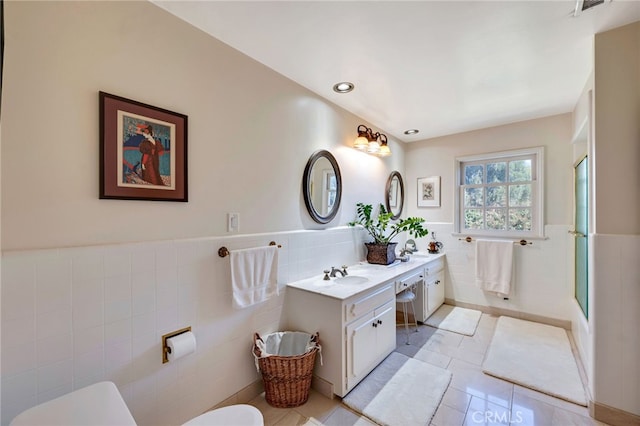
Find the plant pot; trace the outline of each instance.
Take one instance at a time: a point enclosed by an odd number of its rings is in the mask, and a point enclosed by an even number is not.
[[[374,264],[388,265],[392,263],[396,260],[395,249],[398,243],[392,243],[385,244],[369,243],[364,243],[367,248],[367,262]]]

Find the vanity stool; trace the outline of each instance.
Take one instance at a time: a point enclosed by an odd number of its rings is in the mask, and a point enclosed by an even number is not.
[[[411,286],[402,291],[396,295],[396,302],[403,304],[404,325],[406,333],[406,345],[410,345],[409,338],[409,331],[408,310],[408,306],[411,305],[413,315],[417,333],[419,331],[417,322],[416,318],[416,314],[414,301],[416,298],[415,290],[415,286]]]

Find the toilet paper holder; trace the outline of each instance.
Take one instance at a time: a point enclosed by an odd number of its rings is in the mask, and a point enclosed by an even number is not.
[[[167,339],[174,337],[187,332],[191,332],[191,326],[185,328],[171,332],[162,336],[162,362],[163,364],[168,362],[168,354],[171,353],[171,350],[167,344]]]

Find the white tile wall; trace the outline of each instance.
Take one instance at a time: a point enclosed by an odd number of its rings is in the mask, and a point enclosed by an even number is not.
[[[25,409],[75,389],[103,380],[115,381],[139,424],[179,424],[225,399],[258,378],[249,349],[253,332],[268,333],[279,329],[284,294],[257,306],[236,312],[231,306],[229,261],[216,255],[220,245],[233,249],[265,245],[273,239],[283,246],[279,253],[278,281],[283,290],[286,283],[320,273],[329,266],[354,263],[364,258],[363,233],[350,228],[323,230],[76,248],[4,253],[2,259],[2,343],[1,348],[2,424],[8,424],[13,417]],[[534,246],[516,247],[517,277],[514,296],[508,301],[487,297],[474,286],[475,247],[451,235],[452,224],[435,223],[427,225],[445,245],[448,268],[446,297],[469,303],[499,307],[570,320],[572,294],[567,226],[546,226],[547,240],[534,240]],[[598,271],[601,287],[610,296],[602,299],[601,311],[620,314],[609,319],[620,331],[600,337],[613,340],[603,359],[616,360],[619,365],[600,363],[599,402],[606,403],[623,394],[629,411],[639,410],[640,392],[637,388],[638,368],[635,356],[640,350],[640,340],[633,326],[639,323],[640,303],[639,237],[611,237],[611,250],[601,249]],[[198,341],[198,351],[172,364],[161,364],[160,336],[168,332],[191,324]],[[613,384],[612,377],[617,377],[620,364],[632,372]],[[418,241],[419,248],[426,249],[428,238]]]
[[[363,231],[342,227],[336,229],[241,236],[4,253],[2,257],[2,343],[1,348],[2,424],[6,425],[24,409],[101,380],[115,381],[139,425],[178,424],[201,413],[237,392],[258,378],[250,350],[253,332],[264,334],[279,330],[285,283],[319,274],[329,266],[355,263],[364,258]],[[267,245],[272,239],[280,244],[278,277],[280,296],[245,310],[234,310],[231,306],[229,259],[221,259],[216,252],[221,245],[233,249]],[[161,335],[191,325],[199,345],[196,353],[169,364],[161,364]]]
[[[571,241],[568,232],[570,226],[560,225],[546,225],[545,230],[546,240],[530,240],[534,244],[525,246],[516,245],[514,253],[515,278],[512,284],[512,293],[508,301],[483,292],[475,284],[475,242],[468,243],[453,234],[453,223],[432,223],[427,225],[428,229],[436,232],[437,240],[443,242],[447,261],[446,298],[466,303],[508,309],[558,319],[571,320],[570,309],[573,293],[571,274]],[[419,249],[425,250],[430,237],[417,241]]]
[[[594,296],[592,313],[594,326],[594,373],[593,396],[596,402],[617,408],[640,416],[640,334],[637,329],[640,322],[640,263],[637,258],[640,251],[640,236],[595,234],[593,238],[593,258],[595,259],[593,283]]]

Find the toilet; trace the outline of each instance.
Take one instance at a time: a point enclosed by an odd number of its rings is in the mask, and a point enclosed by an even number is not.
[[[82,388],[52,400],[33,407],[20,414],[11,422],[9,426],[29,426],[45,424],[55,426],[117,425],[122,426],[136,426],[135,421],[114,383],[105,381]],[[238,404],[217,409],[207,412],[188,421],[182,426],[264,426],[263,416],[257,408],[246,404]]]
[[[256,408],[250,405],[244,404],[238,404],[209,411],[186,422],[181,426],[227,426],[231,425],[244,426],[264,426],[263,416],[260,411]]]

